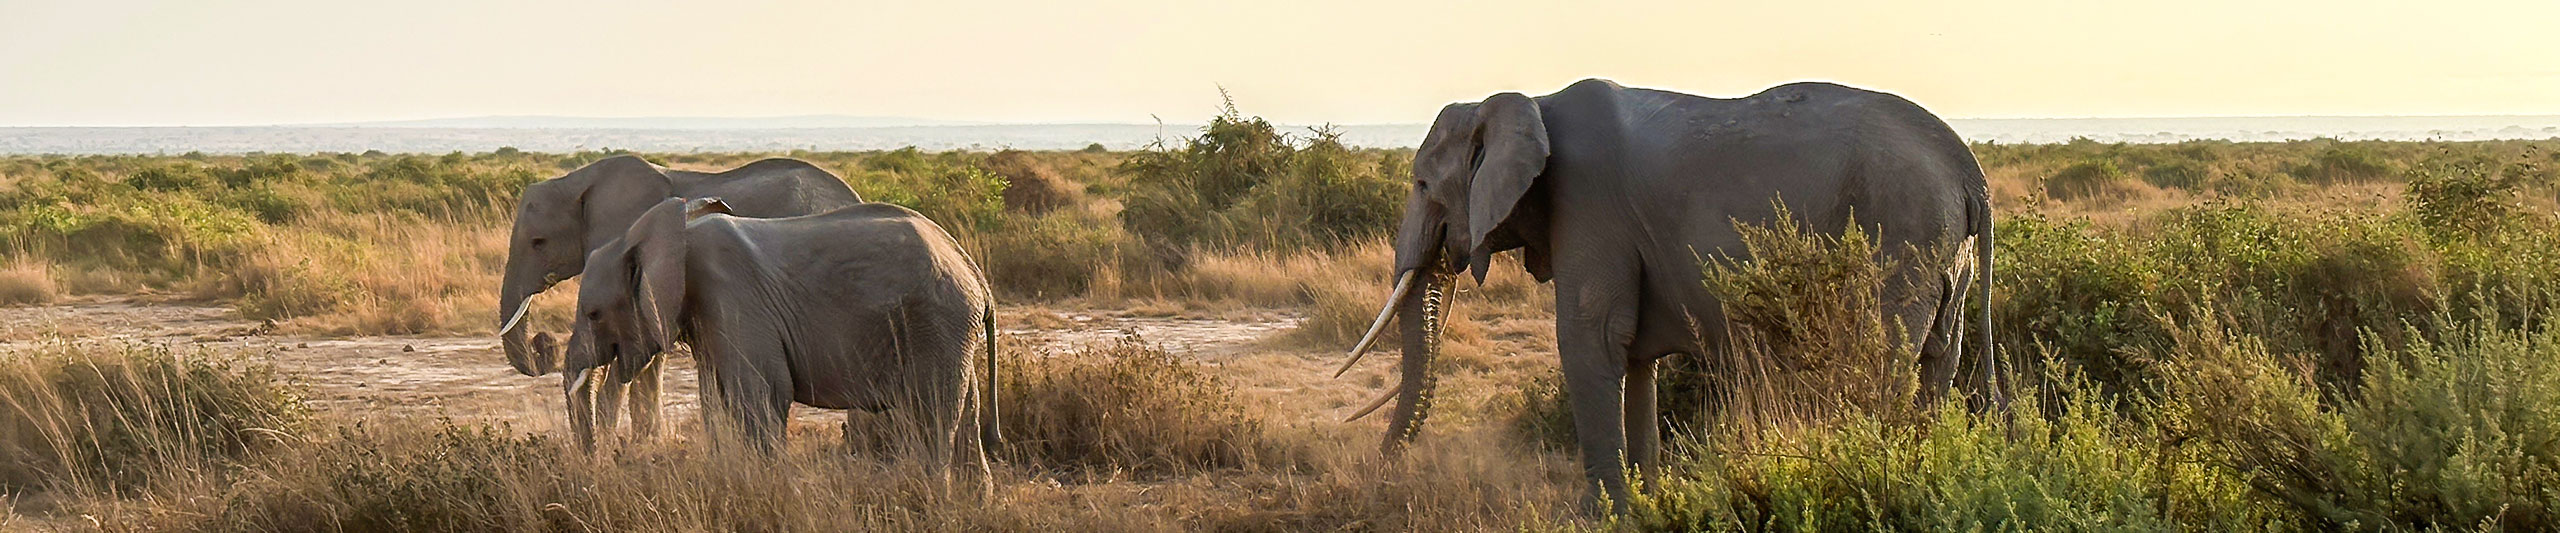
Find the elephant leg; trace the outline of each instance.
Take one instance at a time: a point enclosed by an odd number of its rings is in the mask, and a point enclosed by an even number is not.
[[[952,466],[958,460],[956,439],[959,433],[963,397],[946,394],[928,394],[925,402],[913,418],[915,432],[922,437],[923,465],[932,470],[946,483],[950,482]]]
[[[1623,409],[1624,422],[1628,446],[1628,461],[1635,466],[1641,479],[1648,485],[1655,480],[1659,461],[1660,430],[1658,426],[1659,412],[1657,403],[1656,370],[1657,361],[1652,356],[1630,358],[1624,386],[1626,399]]]
[[[728,438],[734,439],[747,448],[770,457],[784,449],[785,427],[789,406],[775,406],[763,398],[751,395],[744,398],[725,398],[725,417],[732,433]]]
[[[744,433],[763,453],[772,454],[782,451],[787,439],[787,423],[792,402],[786,389],[776,384],[787,384],[787,381],[769,381],[744,402],[750,407],[740,415],[747,424]]]
[[[594,432],[593,425],[594,407],[592,385],[591,381],[578,389],[566,389],[564,385],[565,406],[574,440],[583,452],[592,452],[594,448]]]
[[[728,354],[752,354],[757,352],[734,352],[714,353],[697,347],[699,360],[711,362],[704,365],[702,394],[706,429],[719,429],[711,435],[714,441],[723,445],[740,444],[769,456],[780,450],[789,408],[788,378],[783,370],[761,368],[746,360],[745,356]]]
[[[989,447],[993,444],[984,439],[982,412],[986,407],[984,397],[973,388],[965,396],[956,426],[958,430],[955,439],[959,444],[958,451],[960,461],[968,463],[967,467],[973,471],[982,501],[993,494],[993,475]]]
[[[1920,401],[1927,405],[1944,399],[1954,383],[1961,358],[1964,299],[1962,278],[1951,272],[1941,275],[1934,298],[1926,300],[1927,306],[1914,305],[1896,314],[1902,323],[1912,325],[1910,330],[1926,336],[1919,339]],[[1927,311],[1929,315],[1920,315],[1919,311]]]
[[[615,380],[609,367],[599,367],[588,370],[593,373],[589,383],[594,383],[595,393],[594,403],[596,434],[602,436],[604,440],[611,441],[618,423],[626,385]]]
[[[1628,434],[1626,420],[1627,375],[1631,368],[1627,349],[1633,334],[1633,298],[1625,290],[1616,293],[1624,296],[1613,297],[1580,284],[1568,288],[1559,275],[1558,294],[1558,345],[1566,391],[1570,398],[1574,426],[1587,481],[1601,490],[1595,496],[1606,496],[1613,512],[1623,511],[1629,503],[1624,466]]]
[[[661,408],[660,402],[662,370],[667,357],[661,356],[642,369],[628,385],[628,407],[632,424],[632,437],[639,442],[650,442],[658,439]]]

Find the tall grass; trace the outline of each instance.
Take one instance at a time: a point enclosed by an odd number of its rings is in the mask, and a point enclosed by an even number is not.
[[[1284,460],[1289,451],[1276,446],[1263,433],[1268,425],[1260,413],[1232,392],[1233,387],[1204,368],[1132,338],[1062,354],[1019,354],[1003,361],[1002,397],[1014,405],[1005,411],[1002,426],[1008,441],[999,454],[1020,464],[1109,473],[1157,474],[1260,466]]]
[[[777,457],[715,453],[679,440],[633,445],[606,456],[581,455],[554,439],[502,425],[458,424],[449,420],[346,415],[309,420],[292,400],[294,388],[264,370],[139,348],[78,348],[12,357],[0,369],[0,397],[18,418],[3,419],[7,489],[47,491],[49,506],[11,511],[86,517],[107,530],[271,531],[276,530],[744,530],[1243,531],[1369,529],[1451,531],[1532,527],[1570,518],[1568,485],[1558,483],[1571,466],[1487,433],[1426,444],[1406,459],[1389,460],[1342,438],[1341,429],[1283,426],[1203,365],[1131,341],[1062,354],[1013,354],[1004,359],[1009,404],[995,492],[988,498],[899,457],[852,453],[836,439],[797,439]]]
[[[182,354],[157,346],[50,343],[31,350],[0,354],[0,453],[0,488],[15,492],[38,489],[84,494],[115,494],[134,489],[160,477],[192,475],[261,449],[298,440],[308,418],[295,389],[279,383],[272,368],[213,354]]]
[[[4,266],[0,266],[0,305],[42,304],[51,303],[59,297],[60,288],[53,276],[51,264],[27,258],[16,258],[8,261]]]

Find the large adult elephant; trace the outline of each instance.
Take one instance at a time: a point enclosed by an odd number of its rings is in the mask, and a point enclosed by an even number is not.
[[[1621,506],[1628,502],[1622,460],[1649,474],[1658,459],[1655,360],[1674,353],[1707,355],[1725,343],[1722,325],[1722,308],[1702,284],[1701,257],[1746,257],[1734,223],[1768,223],[1781,200],[1805,227],[1837,234],[1854,218],[1890,250],[1906,248],[1981,265],[1917,274],[1914,298],[1888,297],[1890,317],[1921,337],[1921,374],[1931,397],[1945,393],[1956,371],[1966,287],[1977,272],[1987,299],[1992,221],[1982,171],[1964,143],[1937,117],[1898,96],[1823,83],[1791,83],[1738,99],[1719,99],[1584,80],[1545,97],[1506,93],[1443,108],[1414,157],[1414,183],[1395,242],[1395,283],[1387,308],[1351,352],[1346,371],[1367,350],[1393,315],[1402,323],[1401,382],[1353,418],[1394,399],[1385,446],[1391,454],[1413,439],[1426,417],[1435,381],[1429,373],[1455,276],[1468,271],[1481,283],[1494,253],[1520,248],[1526,271],[1555,286],[1556,339],[1579,450],[1588,479]],[[1992,372],[1987,310],[1982,317],[1980,369]]]
[[[804,161],[781,158],[762,159],[722,173],[707,173],[667,169],[626,154],[597,161],[559,177],[531,184],[523,191],[514,224],[498,302],[502,346],[511,366],[527,377],[551,373],[560,355],[555,342],[531,342],[524,320],[531,297],[581,272],[589,252],[620,236],[644,211],[669,197],[696,198],[718,195],[738,212],[746,216],[779,217],[819,213],[862,203],[862,199],[835,175]],[[630,407],[636,432],[646,436],[656,431],[658,379],[655,367],[631,382]],[[599,387],[597,420],[610,432],[623,384],[613,383]],[[591,431],[584,423],[590,413],[572,412],[581,441],[589,440]]]
[[[956,459],[976,464],[985,475],[985,446],[997,441],[994,327],[991,292],[981,271],[949,234],[917,213],[888,203],[868,203],[817,215],[767,219],[729,216],[714,201],[696,200],[697,208],[671,197],[644,213],[623,238],[595,250],[586,264],[567,359],[564,393],[575,399],[587,385],[588,369],[610,365],[614,379],[630,379],[678,340],[690,343],[697,364],[705,426],[715,443],[747,442],[769,450],[781,443],[790,406],[797,403],[823,408],[890,412],[900,440],[927,454],[928,465],[947,467]]]

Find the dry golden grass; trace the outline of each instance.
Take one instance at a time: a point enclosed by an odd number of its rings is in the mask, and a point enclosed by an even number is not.
[[[853,454],[829,431],[796,431],[788,450],[774,458],[705,453],[697,439],[679,438],[623,446],[602,457],[578,454],[561,441],[511,428],[415,417],[380,417],[343,413],[311,423],[274,423],[253,429],[185,424],[182,420],[234,420],[230,415],[102,419],[76,401],[27,401],[25,393],[0,394],[16,412],[35,412],[45,431],[11,430],[1,443],[36,442],[51,450],[82,450],[84,441],[43,435],[129,435],[134,427],[155,439],[107,450],[207,449],[178,456],[153,451],[127,460],[82,456],[33,462],[41,469],[8,479],[55,479],[54,469],[107,468],[92,483],[40,485],[39,504],[20,499],[6,510],[34,523],[67,526],[90,523],[109,531],[431,530],[796,531],[1287,531],[1320,530],[1449,531],[1552,528],[1580,519],[1573,461],[1521,443],[1500,428],[1451,428],[1393,460],[1377,454],[1369,427],[1291,422],[1301,416],[1212,375],[1213,367],[1126,343],[1041,359],[1009,357],[1008,386],[1014,393],[991,499],[966,482],[954,484],[894,455]],[[273,375],[217,369],[196,373],[180,386],[140,386],[127,402],[179,398],[272,398]],[[124,369],[166,357],[110,351],[85,353],[84,365],[0,366],[0,386],[94,366]],[[194,411],[123,409],[139,413],[241,412],[270,402],[197,403]]]
[[[1382,459],[1370,447],[1304,434],[1310,443],[1336,444],[1299,468],[1225,471],[1149,481],[1114,479],[1085,482],[1048,477],[1005,466],[989,499],[906,465],[850,456],[831,443],[802,442],[775,460],[706,455],[684,447],[659,446],[598,458],[579,457],[549,440],[496,429],[402,419],[369,422],[253,463],[240,484],[228,487],[198,486],[156,494],[156,500],[74,503],[109,530],[386,530],[837,531],[1462,531],[1550,529],[1579,520],[1570,478],[1578,471],[1569,460],[1512,445],[1506,435],[1475,433],[1424,443],[1400,459]]]
[[[157,346],[56,342],[0,355],[0,441],[0,488],[17,495],[33,490],[82,499],[117,499],[125,491],[148,485],[187,482],[226,461],[293,438],[307,416],[295,390],[280,383],[272,368],[240,361],[238,354],[181,353]]]
[[[0,268],[0,305],[44,304],[53,302],[59,297],[60,289],[53,276],[51,265],[43,261],[27,257],[10,258],[5,268]]]
[[[331,212],[312,216],[268,233],[267,244],[250,251],[234,273],[209,281],[209,292],[239,296],[243,315],[253,318],[292,317],[280,323],[290,332],[333,335],[370,334],[475,333],[492,329],[495,289],[505,259],[507,230],[504,226],[448,221],[418,220],[412,217]]]
[[[1292,450],[1275,447],[1264,437],[1267,413],[1255,408],[1235,393],[1235,387],[1206,368],[1134,339],[1126,339],[1062,354],[1016,354],[1002,361],[1003,434],[1009,439],[1001,455],[1032,464],[1108,477],[1122,473],[1155,474],[1263,466],[1283,463]]]

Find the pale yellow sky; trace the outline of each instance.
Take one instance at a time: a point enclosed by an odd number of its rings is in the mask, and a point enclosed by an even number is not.
[[[1951,118],[2052,117],[2462,114],[2560,114],[2560,1],[2373,2],[2349,0],[2088,2],[1999,0],[1943,5],[1880,1],[1643,2],[1161,1],[700,2],[314,1],[165,2],[0,0],[0,125],[226,125],[409,119],[488,115],[665,116],[875,115],[1014,122],[1197,122],[1215,111],[1220,84],[1250,113],[1289,123],[1427,122],[1440,105],[1506,90],[1544,94],[1585,76],[1714,96],[1736,96],[1789,80],[1828,80],[1899,93]]]

